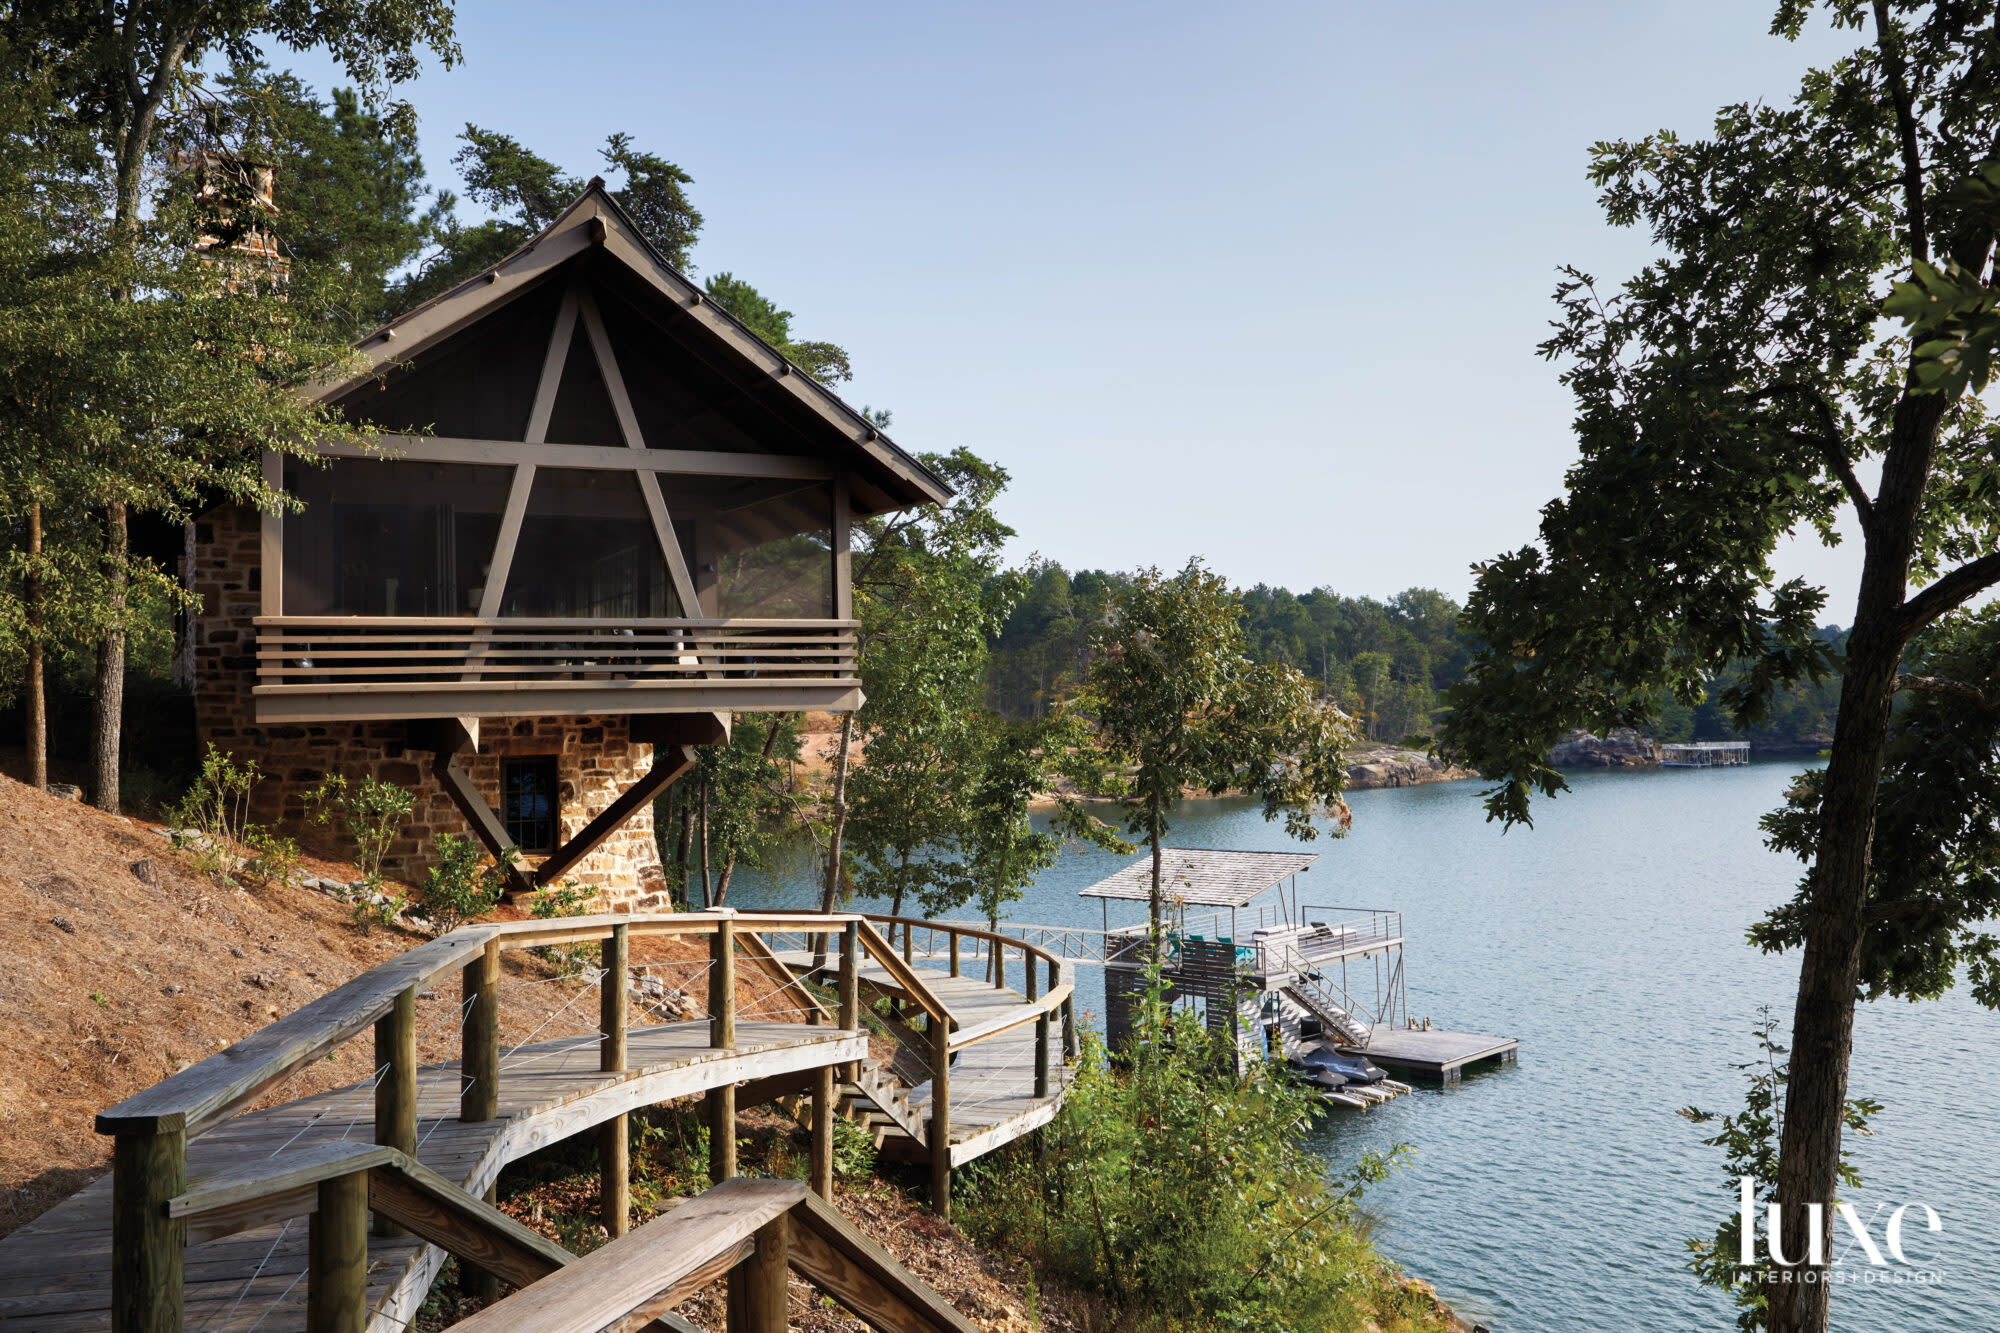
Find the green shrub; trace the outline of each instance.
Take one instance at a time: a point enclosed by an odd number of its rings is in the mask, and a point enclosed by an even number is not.
[[[536,893],[529,902],[530,915],[536,919],[550,920],[583,915],[598,895],[598,889],[569,878],[559,886],[545,888]],[[580,944],[560,946],[536,946],[531,952],[552,964],[560,976],[579,976],[585,970],[599,966],[601,951],[598,945]]]
[[[396,889],[378,886],[374,887],[364,886],[353,900],[352,919],[366,931],[372,925],[396,925],[408,907],[408,899]]]
[[[845,1180],[866,1178],[874,1173],[877,1158],[877,1149],[872,1135],[858,1124],[842,1116],[836,1116],[833,1121],[833,1166],[836,1177]]]
[[[328,774],[304,799],[316,823],[338,827],[356,844],[356,863],[369,890],[380,890],[382,863],[397,832],[415,808],[415,792],[368,776],[351,785],[342,775]]]
[[[242,844],[248,854],[241,865],[241,873],[251,888],[261,890],[274,885],[290,885],[299,877],[302,857],[296,841],[259,826],[249,825],[244,830]]]
[[[429,868],[414,897],[418,910],[435,924],[439,933],[447,933],[466,921],[486,914],[498,903],[506,885],[509,867],[518,859],[518,849],[508,848],[490,865],[481,867],[482,852],[472,838],[446,833],[434,838],[433,851],[437,862]]]
[[[252,827],[247,818],[250,793],[261,779],[255,759],[238,766],[232,757],[208,743],[199,773],[181,798],[166,807],[165,815],[172,847],[188,856],[195,869],[220,878],[231,878],[242,868],[245,858],[238,846]]]
[[[1234,1329],[1351,1330],[1371,1319],[1388,1328],[1441,1328],[1379,1260],[1355,1225],[1363,1186],[1383,1178],[1409,1149],[1367,1154],[1346,1175],[1336,1175],[1303,1142],[1303,1132],[1327,1107],[1279,1063],[1253,1062],[1239,1075],[1226,1040],[1164,1005],[1157,988],[1141,1007],[1132,1044],[1115,1063],[1088,1029],[1070,1098],[1035,1146],[1019,1143],[963,1171],[964,1221],[983,1239],[1031,1258],[1077,1285],[1104,1293],[1132,1322]]]

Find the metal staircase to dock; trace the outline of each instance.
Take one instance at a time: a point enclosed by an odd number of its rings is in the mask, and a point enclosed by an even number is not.
[[[1325,1031],[1337,1034],[1345,1045],[1366,1049],[1371,1034],[1368,1026],[1358,1021],[1335,1000],[1330,990],[1310,974],[1302,974],[1282,988],[1282,993],[1319,1021]]]

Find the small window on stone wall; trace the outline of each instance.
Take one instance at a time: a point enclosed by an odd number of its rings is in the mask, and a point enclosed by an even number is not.
[[[558,808],[557,760],[552,757],[503,759],[502,775],[503,821],[507,836],[523,853],[538,854],[555,851]]]

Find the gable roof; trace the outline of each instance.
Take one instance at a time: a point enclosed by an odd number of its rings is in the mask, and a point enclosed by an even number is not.
[[[1192,905],[1232,908],[1241,908],[1293,875],[1309,869],[1319,859],[1316,854],[1205,849],[1162,848],[1162,895]],[[1151,857],[1147,855],[1081,892],[1080,896],[1148,902],[1151,888]]]
[[[670,265],[595,177],[581,196],[544,229],[496,265],[384,324],[354,345],[367,360],[365,370],[314,386],[309,394],[319,402],[340,398],[378,376],[386,366],[414,358],[546,281],[560,267],[599,250],[685,317],[674,330],[706,344],[706,349],[756,376],[754,384],[776,404],[792,406],[830,451],[844,454],[895,502],[877,509],[946,503],[955,494],[948,483],[898,446],[837,395],[798,368],[712,300],[700,286]]]

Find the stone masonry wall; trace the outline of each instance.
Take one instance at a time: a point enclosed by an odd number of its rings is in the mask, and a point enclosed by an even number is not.
[[[355,781],[367,775],[416,790],[419,802],[410,822],[391,847],[385,868],[390,877],[412,883],[422,878],[432,840],[439,833],[471,834],[466,822],[429,774],[431,754],[407,749],[407,728],[400,722],[259,725],[254,716],[255,618],[260,609],[260,524],[254,512],[232,505],[212,510],[195,525],[193,588],[203,608],[194,621],[192,669],[200,737],[241,762],[255,758],[265,778],[253,792],[250,819],[288,833],[324,832],[309,824],[302,797],[330,772]],[[546,757],[557,759],[560,843],[580,831],[650,768],[652,745],[630,741],[628,717],[485,718],[478,753],[462,759],[483,798],[498,812],[503,757]],[[666,903],[650,808],[642,810],[565,876],[598,888],[614,910],[648,910]]]

